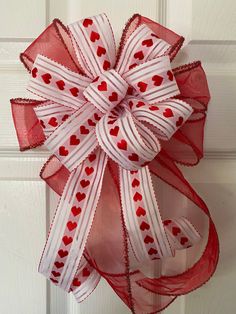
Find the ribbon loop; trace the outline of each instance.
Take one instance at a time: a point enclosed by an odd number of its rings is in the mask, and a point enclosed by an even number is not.
[[[112,109],[123,100],[126,94],[128,88],[128,84],[126,82],[114,69],[105,72],[101,75],[86,88],[84,92],[84,96],[96,107],[104,114],[108,111]]]
[[[86,101],[83,95],[83,91],[88,85],[92,81],[87,77],[83,76],[70,70],[63,66],[39,54],[35,61],[33,68],[31,72],[31,77],[28,84],[28,90],[33,93],[45,99],[50,100],[56,103],[69,107],[73,109],[77,109],[81,107]]]
[[[163,55],[167,52],[170,46],[168,43],[161,39],[155,34],[153,32],[150,28],[145,25],[141,25],[132,33],[125,44],[118,62],[116,69],[122,75],[131,69],[135,67],[140,64],[144,63],[147,61]]]
[[[154,133],[162,140],[169,140],[178,129],[185,123],[192,113],[193,111],[192,107],[185,102],[181,100],[175,99],[171,99],[158,103],[154,105],[150,105],[147,103],[131,97],[129,100],[129,105],[131,109],[133,116],[140,121],[148,123]]]
[[[175,80],[175,78],[171,70],[170,60],[168,56],[164,56],[144,63],[132,69],[123,75],[125,79],[131,86],[133,86],[136,90],[141,96],[143,98],[151,104],[159,102],[175,96],[179,94],[179,90]]]
[[[61,162],[63,164],[71,171],[83,162],[88,156],[98,145],[95,135],[95,124],[99,121],[101,117],[101,113],[90,103],[86,103],[83,107],[78,110],[72,115],[62,124],[49,136],[45,142],[45,146],[52,152],[54,153]]]
[[[103,72],[108,70],[114,67],[115,62],[116,58],[116,51],[115,42],[112,29],[108,19],[105,14],[101,14],[73,23],[68,26],[72,34],[75,41],[75,48],[77,55],[78,59],[82,64],[88,76],[95,78]]]
[[[134,120],[130,112],[124,107],[119,108],[120,111],[113,111],[109,114],[106,114],[99,122],[96,127],[96,133],[99,144],[109,157],[115,161],[125,169],[136,170],[144,166],[149,162],[157,155],[161,148],[158,140],[154,134],[146,127],[138,121]]]
[[[69,116],[74,113],[75,110],[71,108],[63,106],[59,104],[48,102],[48,103],[38,106],[34,109],[35,113],[38,118],[43,129],[43,131],[46,137],[50,136],[56,128],[62,124],[63,122],[67,120]]]

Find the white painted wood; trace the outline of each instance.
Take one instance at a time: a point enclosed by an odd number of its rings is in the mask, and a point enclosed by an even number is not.
[[[236,26],[235,22],[236,18],[235,1],[233,0],[227,0],[223,2],[220,0],[206,0],[202,1],[192,0],[192,35],[194,40],[235,40]]]
[[[219,230],[220,240],[222,244],[220,263],[214,278],[202,288],[185,297],[180,298],[163,313],[172,314],[235,314],[234,294],[236,275],[235,267],[234,240],[236,236],[234,225],[236,222],[234,206],[236,199],[236,146],[234,136],[236,132],[236,124],[234,120],[236,113],[235,101],[236,97],[236,31],[236,2],[232,0],[153,0],[146,1],[140,0],[92,0],[88,1],[84,0],[0,0],[0,170],[0,249],[1,253],[0,266],[4,271],[1,275],[0,296],[0,313],[11,314],[125,314],[130,312],[114,293],[107,283],[102,281],[97,289],[86,301],[79,305],[74,301],[73,296],[69,296],[46,281],[36,270],[51,218],[58,200],[57,196],[47,188],[37,175],[48,154],[43,147],[32,152],[18,153],[18,146],[10,112],[9,98],[29,95],[25,90],[28,77],[18,59],[18,55],[42,30],[54,17],[58,17],[66,24],[80,18],[104,12],[108,14],[114,29],[117,41],[129,16],[137,12],[161,22],[186,37],[186,46],[176,59],[175,64],[185,63],[195,59],[201,59],[208,76],[212,96],[206,128],[205,148],[208,156],[198,167],[184,169],[185,174],[206,201],[211,209],[213,217]]]
[[[0,2],[1,13],[0,24],[0,40],[9,40],[13,39],[17,40],[19,38],[23,39],[35,37],[38,33],[42,31],[45,26],[46,22],[47,15],[46,8],[46,0],[24,0],[18,1],[14,0],[10,0],[6,1],[2,0]]]
[[[32,170],[36,169],[37,160],[28,160],[27,163],[28,172],[25,166],[26,173],[23,173],[23,166],[20,159],[8,159],[7,164],[3,157],[0,161],[0,197],[1,201],[0,210],[0,247],[1,255],[0,264],[1,274],[0,297],[0,313],[12,314],[17,313],[22,314],[26,313],[39,314],[46,313],[47,294],[45,280],[36,272],[38,261],[40,257],[40,253],[39,248],[43,247],[46,235],[46,218],[45,211],[46,205],[45,188],[45,184],[36,178]],[[14,169],[14,174],[10,171]]]
[[[175,60],[174,64],[177,65],[190,62],[194,60],[201,60],[207,75],[212,98],[209,107],[208,121],[206,127],[205,151],[210,152],[236,152],[236,143],[234,139],[234,135],[236,131],[236,126],[234,119],[236,113],[234,104],[235,102],[236,92],[234,87],[236,83],[236,36],[234,31],[235,23],[236,6],[235,1],[226,1],[222,7],[222,1],[210,1],[186,0],[168,0],[167,21],[167,26],[178,32],[182,33],[186,39],[186,44]],[[222,20],[227,20],[227,23],[221,23]],[[225,29],[229,30],[226,33]]]

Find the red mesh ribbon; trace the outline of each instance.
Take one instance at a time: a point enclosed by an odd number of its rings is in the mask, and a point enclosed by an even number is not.
[[[130,309],[132,313],[155,313],[167,307],[177,296],[188,293],[204,284],[213,275],[218,261],[219,247],[217,233],[206,204],[193,189],[178,168],[177,163],[189,166],[195,166],[203,156],[203,138],[207,107],[210,97],[205,74],[199,61],[172,70],[170,63],[182,46],[183,38],[155,22],[136,14],[128,22],[123,33],[117,56],[112,30],[106,15],[102,14],[72,24],[66,27],[56,19],[21,55],[21,60],[31,73],[28,89],[43,100],[25,99],[11,99],[12,112],[20,148],[24,150],[44,144],[52,153],[41,172],[41,177],[61,197],[41,260],[39,271],[67,292],[72,292],[78,302],[82,301],[94,290],[102,276]]]

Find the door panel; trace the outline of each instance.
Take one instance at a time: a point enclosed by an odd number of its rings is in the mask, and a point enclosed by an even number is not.
[[[22,314],[27,313],[37,314],[46,313],[47,292],[45,280],[36,272],[36,266],[40,257],[40,250],[43,246],[46,234],[46,192],[45,184],[33,174],[38,167],[37,162],[29,159],[25,160],[17,158],[5,157],[1,156],[0,171],[0,197],[1,201],[0,214],[0,243],[1,257],[0,261],[1,273],[0,298],[0,312],[9,314],[14,313]]]

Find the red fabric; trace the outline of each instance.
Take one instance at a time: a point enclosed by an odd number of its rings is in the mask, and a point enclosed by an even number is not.
[[[207,107],[210,96],[204,71],[199,61],[173,70],[181,93],[178,97],[189,103],[193,107],[194,111],[188,122],[179,129],[169,142],[162,142],[162,151],[150,164],[156,192],[164,220],[169,219],[180,213],[190,217],[203,236],[202,242],[196,247],[186,250],[188,263],[183,270],[182,256],[178,254],[170,260],[154,261],[147,265],[136,265],[129,243],[120,204],[120,197],[118,171],[116,164],[110,160],[106,173],[100,202],[96,213],[94,222],[86,248],[86,257],[88,261],[107,281],[116,293],[130,309],[132,313],[156,313],[166,307],[178,296],[189,292],[201,286],[213,275],[218,261],[219,249],[218,237],[207,207],[205,203],[186,180],[176,165],[176,162],[190,166],[196,165],[203,156],[203,147],[204,129]],[[23,63],[30,70],[37,54],[42,54],[66,66],[76,72],[83,73],[76,59],[68,31],[57,19],[26,50],[21,56]],[[40,145],[44,142],[43,130],[32,109],[43,102],[34,100],[16,99],[11,101],[13,117],[21,151]],[[139,15],[134,15],[126,25],[118,52],[118,58],[129,35],[142,23],[147,24],[157,36],[165,40],[171,45],[169,53],[172,60],[183,43],[183,38],[159,24]],[[63,166],[55,156],[51,156],[41,171],[41,176],[56,193],[61,194],[69,175],[69,171]],[[154,271],[152,276],[147,272]],[[161,267],[161,273],[157,272]]]
[[[188,103],[193,107],[194,111],[190,118],[174,135],[168,142],[162,142],[163,149],[169,154],[170,158],[175,161],[185,165],[196,165],[203,156],[203,140],[207,106],[210,99],[210,96],[207,82],[205,77],[205,73],[200,62],[194,62],[194,63],[172,70],[175,74],[176,80],[181,93],[177,98],[181,99]]]
[[[42,127],[34,111],[34,108],[39,105],[42,105],[46,101],[41,101],[29,99],[16,98],[18,99],[11,99],[12,113],[13,118],[17,134],[20,150],[22,151],[36,147],[41,145],[44,143],[45,137]]]
[[[34,62],[38,54],[44,55],[53,60],[69,68],[71,70],[83,74],[83,72],[78,63],[75,54],[68,30],[58,19],[55,19],[45,30],[24,52],[20,54],[20,58],[27,70],[31,71]]]

